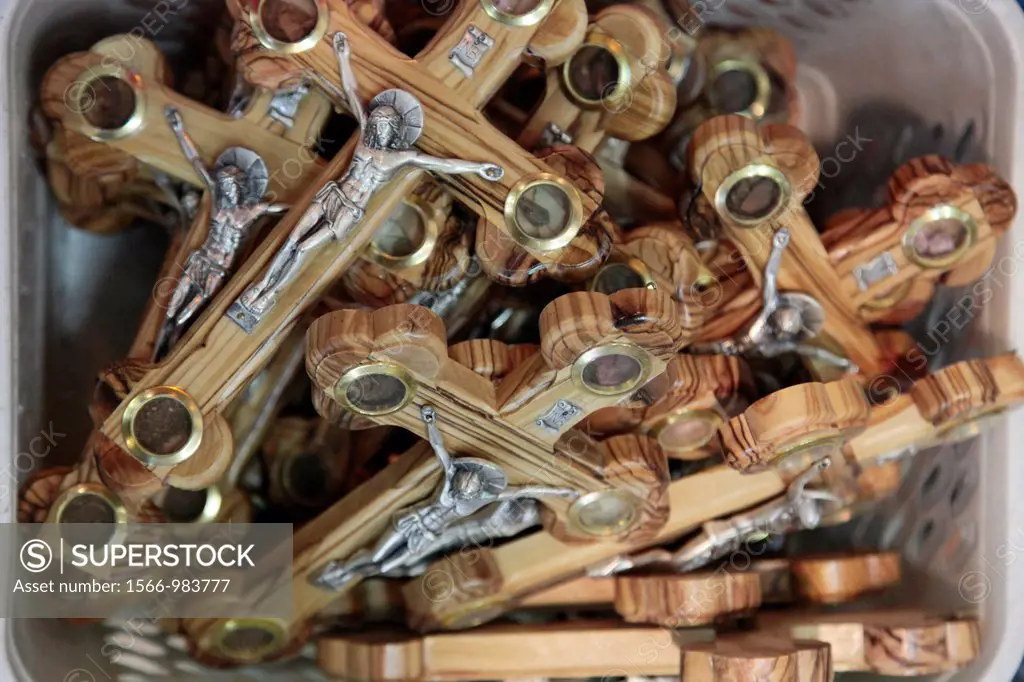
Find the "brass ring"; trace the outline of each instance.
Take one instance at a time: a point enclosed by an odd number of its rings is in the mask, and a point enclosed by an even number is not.
[[[413,209],[423,223],[423,238],[420,244],[409,254],[402,256],[395,256],[390,254],[378,247],[375,241],[371,241],[367,249],[367,254],[372,261],[390,270],[398,270],[415,266],[425,262],[430,256],[436,244],[439,235],[440,227],[438,220],[432,214],[432,207],[417,195],[403,199],[403,203]]]
[[[562,82],[571,100],[583,109],[596,109],[610,102],[614,102],[624,96],[630,90],[632,83],[632,72],[627,53],[621,43],[603,32],[596,31],[590,33],[571,56],[564,63],[562,69]],[[616,64],[618,71],[618,80],[614,83],[614,87],[610,93],[604,94],[598,99],[590,99],[578,90],[572,80],[572,69],[573,59],[581,53],[586,47],[594,47],[605,51],[611,54]]]
[[[640,516],[640,501],[633,495],[621,490],[611,489],[593,491],[578,498],[570,507],[568,511],[568,518],[574,528],[587,535],[598,537],[607,537],[619,535],[629,531],[636,523]],[[608,523],[596,524],[591,523],[586,520],[587,510],[608,500],[624,505],[625,514],[612,519]]]
[[[773,458],[770,463],[771,467],[803,472],[816,462],[830,455],[823,455],[807,460],[808,452],[827,446],[833,451],[842,446],[843,440],[840,434],[835,429],[823,434],[820,433],[791,443],[775,449]]]
[[[690,451],[703,447],[715,438],[718,429],[725,421],[725,417],[718,410],[703,408],[696,409],[685,409],[678,412],[668,414],[650,428],[649,433],[665,451]],[[672,426],[680,421],[699,420],[704,422],[708,425],[709,431],[708,436],[701,440],[681,446],[668,444],[662,441],[662,435]]]
[[[216,522],[221,510],[223,503],[223,495],[220,489],[216,484],[203,489],[195,491],[190,491],[182,489],[183,492],[202,492],[206,495],[203,508],[198,516],[194,518],[176,522],[184,523],[195,523],[199,524]]]
[[[146,108],[146,101],[142,76],[120,64],[105,64],[94,68],[87,69],[80,74],[77,81],[82,83],[84,88],[104,77],[113,77],[127,84],[131,89],[134,96],[134,110],[125,122],[116,128],[100,128],[90,122],[82,111],[76,111],[72,113],[78,120],[77,130],[94,141],[111,141],[125,138],[134,134],[143,125]]]
[[[709,103],[715,111],[724,114],[737,114],[757,121],[763,118],[767,112],[771,99],[771,80],[766,70],[756,61],[745,58],[730,58],[716,62],[711,68],[706,87],[706,95]],[[714,84],[720,76],[729,72],[742,72],[751,76],[755,83],[755,96],[753,100],[745,109],[738,111],[725,111],[719,107],[714,94]]]
[[[247,618],[231,618],[221,622],[213,637],[213,645],[216,650],[225,657],[238,662],[253,663],[261,661],[279,652],[288,642],[287,628],[282,621],[275,619]],[[232,634],[248,629],[255,629],[271,635],[270,640],[261,646],[244,649],[233,648],[228,645],[227,640]]]
[[[47,523],[62,523],[61,518],[69,505],[75,500],[85,496],[92,496],[100,499],[110,507],[113,513],[114,519],[113,523],[120,525],[128,524],[128,513],[121,499],[112,491],[103,485],[95,483],[82,483],[69,488],[60,494],[53,503],[47,518]]]
[[[791,186],[786,176],[777,167],[766,164],[751,164],[732,173],[725,178],[715,193],[714,202],[715,210],[719,215],[740,227],[754,227],[765,223],[776,217],[784,210],[790,200],[791,192]],[[742,181],[750,178],[765,178],[775,183],[779,189],[779,196],[773,207],[763,216],[748,218],[736,216],[728,207],[727,201],[729,194],[736,185]]]
[[[204,425],[202,411],[194,399],[182,389],[172,386],[158,386],[143,391],[130,400],[122,414],[122,434],[127,450],[144,464],[156,466],[168,466],[180,463],[195,454],[201,444]],[[175,452],[164,454],[151,451],[138,442],[135,432],[135,419],[142,408],[147,404],[157,399],[171,399],[186,409],[191,422],[191,432],[185,444]]]
[[[645,262],[637,258],[616,258],[613,256],[606,264],[602,266],[594,276],[588,289],[593,292],[599,290],[599,284],[603,275],[611,269],[619,267],[624,267],[628,269],[638,276],[643,281],[643,287],[652,290],[656,290],[658,286],[652,272]]]
[[[908,259],[923,268],[928,269],[947,269],[961,259],[970,248],[974,246],[978,235],[978,227],[973,217],[958,207],[943,203],[928,210],[915,220],[911,224],[903,236],[902,245],[904,252]],[[955,220],[961,223],[968,232],[962,245],[948,255],[938,258],[931,258],[920,255],[912,243],[919,232],[930,224],[939,220]]]
[[[617,342],[591,348],[580,355],[573,364],[571,371],[571,378],[574,384],[579,388],[593,394],[605,396],[613,396],[629,393],[645,383],[651,373],[651,362],[650,355],[642,349],[632,344]],[[618,385],[605,387],[591,385],[584,380],[584,371],[590,364],[599,359],[610,355],[623,355],[631,358],[637,362],[640,370],[636,376]]]
[[[554,5],[554,0],[541,0],[536,7],[523,14],[512,14],[501,9],[491,0],[479,0],[486,14],[494,20],[509,26],[520,27],[532,26],[538,23],[549,14]]]
[[[415,396],[417,387],[415,379],[404,367],[388,362],[374,362],[354,367],[343,375],[336,383],[334,389],[334,396],[336,401],[347,410],[364,416],[380,416],[399,411],[411,402]],[[361,378],[373,375],[385,375],[396,379],[402,384],[405,391],[403,398],[394,406],[390,406],[379,410],[368,410],[357,405],[348,399],[347,392],[350,386]]]
[[[285,54],[295,54],[307,51],[313,48],[326,34],[329,24],[330,15],[327,0],[313,0],[317,11],[317,21],[309,34],[297,42],[291,43],[277,39],[268,32],[262,21],[262,11],[267,0],[260,0],[255,10],[249,9],[249,21],[253,34],[266,49]]]
[[[551,251],[569,244],[576,236],[582,224],[582,204],[577,189],[562,177],[549,173],[536,173],[522,178],[513,186],[506,199],[504,207],[504,218],[510,235],[517,243],[537,251]],[[565,226],[560,233],[552,237],[544,238],[533,237],[523,230],[516,217],[517,203],[527,190],[542,185],[552,186],[564,193],[569,200],[569,215]]]

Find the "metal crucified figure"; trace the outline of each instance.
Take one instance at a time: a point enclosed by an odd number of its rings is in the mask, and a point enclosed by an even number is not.
[[[255,151],[241,147],[230,147],[220,154],[211,169],[206,167],[192,139],[185,130],[180,113],[175,106],[167,106],[164,111],[165,117],[183,152],[213,200],[206,240],[188,256],[165,311],[165,319],[154,348],[154,360],[159,359],[179,337],[191,320],[218,292],[231,273],[253,225],[262,215],[283,213],[288,209],[287,205],[263,201],[268,183],[268,173],[265,163]]]
[[[274,257],[264,275],[245,290],[227,312],[248,334],[272,307],[281,291],[295,280],[305,263],[321,248],[331,242],[346,240],[359,223],[370,200],[401,169],[408,166],[454,174],[476,173],[488,181],[499,181],[505,172],[497,164],[472,162],[459,159],[443,159],[424,154],[412,147],[422,132],[424,116],[420,102],[409,92],[399,89],[390,89],[378,94],[365,109],[359,97],[355,77],[350,64],[350,46],[345,34],[334,33],[333,44],[338,60],[343,92],[331,92],[336,97],[342,96],[359,124],[360,138],[349,166],[340,180],[327,183],[314,198],[308,209]]]

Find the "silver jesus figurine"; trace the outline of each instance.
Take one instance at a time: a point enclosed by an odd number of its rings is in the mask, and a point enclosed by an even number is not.
[[[422,132],[424,115],[421,105],[413,95],[401,89],[389,89],[379,94],[364,108],[358,95],[356,82],[350,63],[350,47],[345,35],[339,31],[333,35],[333,44],[338,60],[343,92],[331,91],[334,97],[344,100],[358,122],[361,137],[349,166],[340,180],[329,182],[322,188],[271,262],[263,276],[246,289],[229,309],[228,316],[249,333],[273,306],[280,292],[296,278],[303,266],[320,248],[331,242],[345,240],[358,225],[370,200],[401,169],[408,166],[454,174],[476,173],[488,181],[499,181],[505,172],[496,164],[437,158],[421,153],[413,147]]]
[[[255,151],[240,147],[230,147],[221,154],[210,170],[205,166],[193,141],[185,130],[179,111],[174,106],[167,106],[164,111],[167,121],[175,135],[184,154],[213,198],[208,235],[204,243],[188,256],[165,313],[165,320],[154,348],[154,360],[158,359],[178,338],[191,320],[220,289],[232,270],[253,224],[263,215],[284,212],[288,206],[263,202],[268,183],[268,173],[265,163]]]

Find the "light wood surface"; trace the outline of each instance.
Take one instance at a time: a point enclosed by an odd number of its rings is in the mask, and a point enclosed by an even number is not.
[[[619,576],[615,579],[616,590],[614,606],[617,613],[628,623],[649,623],[675,628],[726,622],[749,615],[761,606],[761,583],[758,575],[749,572],[709,570],[683,574],[659,573],[635,573]]]
[[[796,128],[780,125],[759,126],[740,115],[716,116],[698,127],[689,146],[691,175],[709,201],[715,204],[726,236],[739,250],[758,285],[770,254],[773,236],[777,228],[786,227],[790,234],[790,243],[783,256],[778,275],[779,290],[783,292],[802,292],[816,299],[825,311],[825,324],[818,341],[823,344],[835,344],[859,366],[861,372],[868,377],[885,374],[891,362],[844,295],[840,276],[830,265],[828,255],[801,202],[817,183],[819,168],[817,155],[807,138]],[[779,193],[776,202],[763,201],[766,207],[777,206],[763,218],[751,219],[748,224],[739,222],[733,211],[724,211],[715,199],[727,179],[744,170],[754,169],[763,178],[765,173],[780,173],[781,179],[772,181]],[[730,194],[727,186],[722,194]]]
[[[710,630],[699,630],[674,637],[668,630],[653,626],[630,626],[608,621],[578,621],[540,625],[497,625],[461,632],[414,637],[400,632],[373,632],[321,636],[317,641],[317,659],[320,669],[331,678],[365,680],[369,682],[428,680],[464,681],[484,679],[560,678],[643,675],[679,675],[679,641],[697,641],[714,636]]]
[[[169,85],[169,70],[164,57],[151,41],[126,35],[115,35],[100,41],[87,52],[72,53],[58,60],[43,77],[42,104],[44,112],[69,130],[86,136],[97,135],[85,117],[93,105],[90,100],[70,102],[69,97],[96,97],[99,103],[107,90],[105,84],[88,85],[91,81],[103,75],[106,68],[122,74],[136,89],[135,104],[142,102],[138,127],[134,131],[113,139],[101,140],[106,145],[185,182],[202,187],[202,182],[181,151],[173,132],[164,117],[164,106],[174,106],[179,110],[186,130],[193,138],[203,160],[209,167],[227,147],[239,146],[251,149],[262,157],[270,172],[268,195],[275,201],[290,203],[323,171],[324,163],[312,148],[316,140],[304,140],[298,143],[275,134],[258,122],[263,113],[253,109],[240,118],[234,118],[178,94]],[[76,172],[88,174],[89,163],[75,165]]]
[[[793,639],[783,636],[755,632],[718,637],[713,642],[682,645],[680,682],[737,682],[741,680],[756,680],[760,682],[830,682],[833,678],[833,664],[829,643],[806,639]]]
[[[981,630],[977,619],[969,616],[959,617],[924,611],[905,610],[840,613],[827,613],[815,611],[780,611],[762,615],[758,622],[761,630],[782,632],[797,637],[812,637],[831,644],[833,664],[836,672],[862,671],[895,676],[917,676],[951,672],[966,666],[980,654]]]
[[[866,594],[883,590],[899,583],[901,579],[900,555],[894,552],[861,552],[845,555],[800,556],[792,559],[790,563],[792,582],[798,599],[818,604],[834,604],[852,601]]]

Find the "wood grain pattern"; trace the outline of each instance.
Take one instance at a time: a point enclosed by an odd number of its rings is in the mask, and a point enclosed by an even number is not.
[[[753,122],[739,115],[715,117],[696,128],[689,148],[691,175],[709,201],[714,203],[719,189],[730,176],[751,167],[767,167],[783,175],[788,191],[780,191],[776,208],[764,218],[749,225],[739,224],[733,214],[716,205],[726,237],[738,248],[758,285],[770,252],[774,232],[784,225],[790,232],[790,243],[782,259],[778,280],[780,291],[802,292],[812,296],[823,306],[826,319],[820,342],[836,344],[857,364],[864,375],[870,377],[885,373],[890,364],[884,353],[843,292],[840,276],[829,264],[828,255],[802,204],[805,197],[817,183],[819,168],[817,156],[806,137],[795,128],[771,124],[760,128]]]
[[[462,632],[412,637],[405,633],[383,631],[321,636],[317,641],[317,660],[321,671],[332,678],[366,680],[370,682],[395,682],[413,680],[446,680],[450,682],[484,679],[579,678],[609,675],[679,675],[679,655],[671,633],[655,626],[631,626],[605,621],[592,621],[534,625],[509,625],[491,626]],[[685,641],[711,637],[709,629],[679,636]],[[637,651],[650,651],[649,655],[637,655]]]
[[[626,622],[656,624],[674,628],[725,622],[748,615],[761,606],[761,585],[759,576],[753,573],[736,571],[703,571],[685,574],[666,574],[658,573],[622,575],[616,578],[615,610]]]
[[[831,644],[835,672],[859,671],[898,676],[915,676],[944,673],[958,670],[973,661],[980,654],[981,634],[978,619],[971,617],[958,617],[913,610],[837,613],[782,611],[762,615],[760,627],[767,631],[790,633],[797,637],[812,637]]]
[[[754,470],[770,466],[781,466],[795,473],[807,468],[813,461],[829,455],[866,428],[870,417],[870,406],[858,382],[853,377],[834,382],[802,384],[783,389],[757,401],[741,414],[731,419],[719,429],[720,444],[728,464],[742,471]]]
[[[849,211],[831,220],[823,237],[833,267],[841,278],[842,292],[866,321],[905,322],[921,310],[923,297],[936,282],[946,282],[947,274],[951,275],[953,285],[967,285],[985,273],[994,258],[996,240],[1016,211],[1016,197],[1007,184],[988,166],[959,167],[941,157],[932,155],[914,159],[897,169],[889,184],[889,204],[874,211]],[[911,258],[904,240],[916,221],[939,221],[928,217],[928,212],[941,208],[955,208],[974,221],[976,235],[955,260],[939,266],[925,267]],[[857,272],[881,258],[890,258],[894,272],[865,283],[858,281]],[[905,310],[898,316],[891,308],[901,301]],[[950,244],[941,247],[952,253],[954,246]]]
[[[423,103],[427,122],[417,146],[435,156],[491,161],[505,168],[504,178],[495,184],[473,176],[446,178],[456,196],[479,213],[490,224],[502,226],[505,198],[511,188],[524,176],[553,170],[547,164],[537,159],[485,121],[480,109],[513,72],[538,27],[506,27],[489,17],[478,2],[460,2],[451,10],[446,27],[411,61],[363,26],[342,1],[329,0],[328,36],[341,30],[358,49],[352,55],[353,69],[364,96],[394,87],[406,89]],[[234,49],[247,80],[271,89],[309,69],[340,87],[340,80],[330,38],[324,38],[308,51],[286,55],[267,50],[252,33],[249,15],[243,12],[236,31]],[[485,53],[469,79],[448,60],[449,53],[471,24],[494,39],[494,45]],[[589,197],[582,195],[583,221],[587,220],[597,206]],[[488,149],[488,159],[479,158],[482,149]]]
[[[737,682],[741,680],[756,680],[760,682],[830,682],[833,677],[833,662],[828,642],[805,639],[792,639],[782,636],[759,633],[750,633],[718,637],[713,642],[682,645],[681,682]]]
[[[120,69],[139,91],[135,102],[142,101],[141,123],[135,131],[119,138],[106,140],[104,144],[176,178],[197,186],[203,186],[191,165],[181,152],[173,132],[164,119],[164,106],[176,106],[181,114],[185,128],[193,138],[204,162],[210,167],[221,152],[231,146],[247,147],[262,156],[271,174],[268,190],[275,200],[292,202],[323,169],[324,163],[311,148],[317,140],[303,140],[300,144],[276,135],[254,120],[263,114],[253,110],[240,118],[234,118],[180,95],[169,87],[169,70],[163,56],[152,42],[127,35],[115,35],[100,41],[87,52],[72,53],[58,60],[45,75],[42,86],[42,105],[45,113],[71,131],[87,135],[90,128],[85,116],[93,104],[90,100],[70,102],[67,98],[91,91],[98,98],[103,98],[103,85],[88,85],[106,68]],[[84,174],[89,168],[77,163],[76,170]]]
[[[792,559],[790,568],[797,597],[805,601],[821,604],[835,604],[852,601],[864,595],[883,590],[899,583],[901,579],[900,555],[895,552],[861,552],[847,555],[803,556]]]

